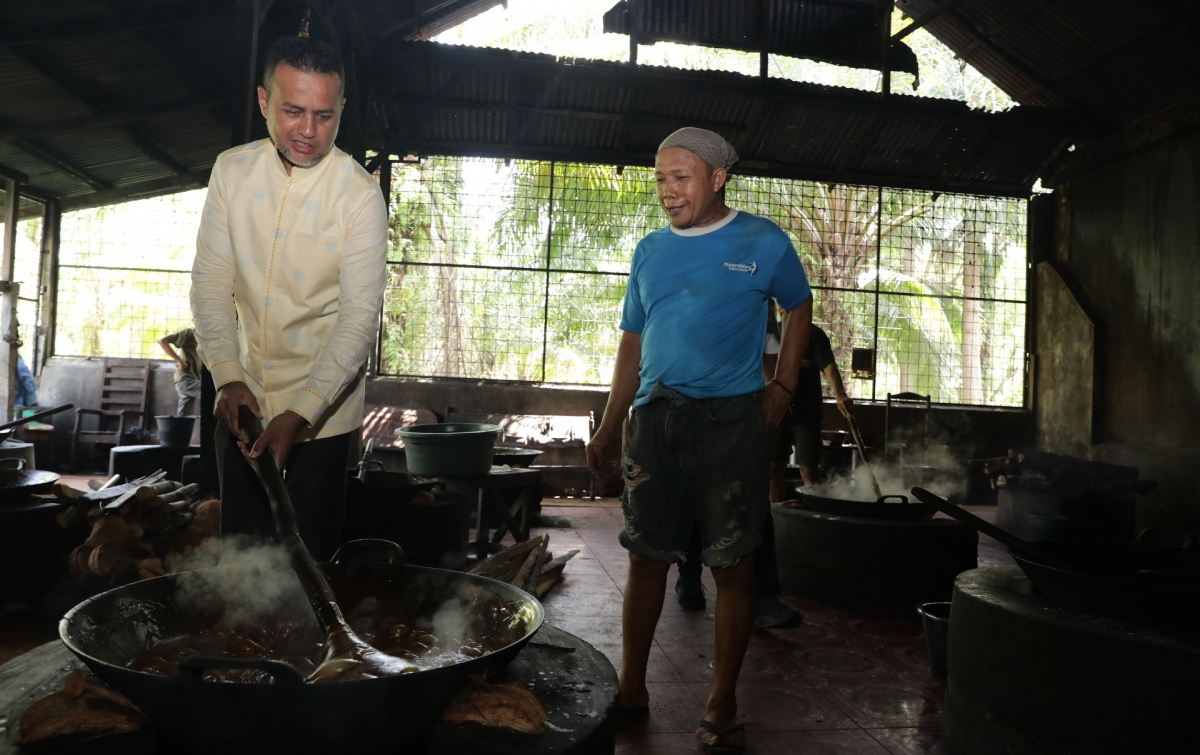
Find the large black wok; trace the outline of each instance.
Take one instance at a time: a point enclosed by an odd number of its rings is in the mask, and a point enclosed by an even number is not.
[[[1150,544],[1143,537],[1135,541],[1036,541],[1036,549],[1011,550],[1013,557],[1040,593],[1065,605],[1128,619],[1195,628],[1200,628],[1200,558],[1192,547],[1184,548]],[[1049,566],[1046,555],[1065,563]]]
[[[930,518],[933,512],[925,503],[910,502],[906,495],[884,495],[875,500],[850,500],[825,496],[802,491],[797,492],[798,497],[804,504],[807,509],[817,512],[849,517],[916,521]],[[817,487],[812,489],[819,492],[823,489]]]
[[[28,502],[30,495],[48,492],[60,478],[59,474],[43,470],[25,470],[25,459],[17,457],[0,458],[0,504]]]
[[[164,640],[189,635],[211,618],[182,607],[175,599],[179,575],[170,575],[122,586],[89,599],[68,612],[60,624],[60,638],[102,681],[131,699],[149,718],[174,751],[197,753],[401,753],[418,746],[454,696],[463,688],[468,676],[505,666],[539,628],[545,615],[539,602],[524,591],[487,578],[438,569],[410,566],[391,578],[362,573],[362,563],[329,565],[324,568],[340,604],[352,605],[365,594],[403,602],[406,616],[429,616],[451,601],[480,620],[473,631],[494,652],[457,665],[383,678],[308,684],[290,665],[281,662],[187,659],[173,679],[125,668],[130,659]],[[242,684],[202,681],[205,668],[258,668],[273,674],[272,684]]]
[[[921,488],[912,488],[914,496],[1008,546],[1011,554],[1038,592],[1064,605],[1126,619],[1196,629],[1200,628],[1200,555],[1189,539],[1183,547],[1156,545],[1144,533],[1135,541],[1074,540],[1024,541]]]

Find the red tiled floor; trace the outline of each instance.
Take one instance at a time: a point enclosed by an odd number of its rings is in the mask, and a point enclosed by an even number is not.
[[[737,694],[740,716],[750,732],[767,731],[796,731],[826,729],[858,729],[858,725],[847,715],[800,679],[771,682],[743,682],[739,679]],[[691,687],[694,693],[703,700],[708,695],[709,685],[692,683]]]
[[[711,645],[668,645],[662,647],[664,653],[679,672],[684,681],[706,685],[712,682],[713,675],[714,653]],[[747,651],[739,677],[739,681],[763,683],[782,683],[788,675],[789,667],[782,667],[771,660],[772,653],[767,649],[753,644]]]
[[[747,754],[787,753],[860,755],[950,755],[939,737],[943,687],[929,679],[921,627],[915,613],[847,609],[789,596],[784,601],[804,614],[805,622],[798,628],[754,633],[738,685],[739,707],[747,729]],[[673,592],[677,571],[672,568],[648,669],[652,701],[651,719],[622,725],[616,750],[623,755],[669,755],[700,752],[694,736],[711,681],[714,631],[715,586],[707,569],[703,575],[709,604],[704,612],[679,608]],[[619,509],[546,508],[547,513],[568,519],[573,535],[559,534],[559,541],[581,543],[588,559],[567,564],[567,577],[545,601],[552,623],[597,645],[617,667],[621,656],[620,596],[628,573],[628,555],[616,540],[622,523]]]
[[[953,751],[943,742],[936,727],[931,731],[907,727],[905,728],[868,729],[868,733],[879,742],[885,746],[892,755],[953,755]]]
[[[681,683],[685,681],[661,647],[653,646],[650,652],[647,667],[647,682],[664,682]],[[615,668],[619,670],[622,657],[622,645],[596,645],[596,648],[606,655]]]
[[[823,730],[825,731],[748,732],[746,755],[888,755],[888,751],[865,732],[860,730]]]
[[[810,683],[827,699],[835,704],[861,726],[872,727],[931,726],[940,720],[942,704],[942,685],[912,683],[897,679],[843,680],[823,680],[809,678]]]
[[[666,732],[694,732],[703,716],[704,709],[702,697],[698,697],[689,685],[682,683],[648,682],[647,686],[650,694],[650,717],[624,724],[621,729],[630,733],[645,732],[661,733]]]

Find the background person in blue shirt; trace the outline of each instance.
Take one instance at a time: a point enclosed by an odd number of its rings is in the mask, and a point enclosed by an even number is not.
[[[624,481],[622,545],[630,551],[630,568],[623,604],[623,649],[617,715],[626,719],[648,714],[646,666],[671,564],[683,558],[695,522],[703,533],[702,561],[711,568],[717,585],[714,679],[697,739],[708,752],[741,752],[745,735],[737,720],[735,686],[750,635],[754,612],[754,553],[761,543],[760,522],[768,513],[767,486],[771,442],[790,403],[811,323],[812,294],[799,259],[786,234],[769,220],[729,208],[724,201],[726,170],[738,159],[733,147],[713,132],[688,127],[670,135],[658,149],[655,174],[658,199],[671,224],[644,237],[635,251],[621,324],[622,332],[609,400],[602,421],[587,449],[590,468],[600,477],[612,476],[627,416],[621,469]],[[773,298],[791,314],[783,335],[775,377],[765,386],[761,369],[768,303]]]

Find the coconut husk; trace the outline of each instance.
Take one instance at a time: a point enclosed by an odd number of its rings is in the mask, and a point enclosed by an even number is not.
[[[97,520],[93,525],[90,535],[84,542],[85,547],[94,548],[108,544],[123,547],[139,539],[145,532],[139,532],[139,527],[118,516],[107,516]]]
[[[67,677],[63,690],[52,693],[33,703],[22,715],[19,722],[20,740],[23,745],[55,738],[91,738],[139,730],[147,727],[147,721],[143,713],[127,699],[117,693],[89,680],[85,670],[77,670]]]
[[[88,562],[88,568],[91,573],[101,576],[112,576],[124,570],[132,565],[132,560],[125,552],[123,547],[111,543],[101,545],[93,549],[89,555]]]
[[[546,714],[539,700],[525,688],[516,684],[491,684],[478,679],[472,679],[465,690],[452,701],[443,716],[443,721],[453,724],[472,723],[524,733],[541,734],[546,728]]]

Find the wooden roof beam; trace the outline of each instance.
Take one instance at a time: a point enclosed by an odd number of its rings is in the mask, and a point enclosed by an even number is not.
[[[399,95],[393,98],[396,103],[433,107],[502,113],[507,112],[520,115],[538,115],[568,117],[590,120],[599,120],[617,122],[627,119],[632,123],[673,125],[678,123],[678,118],[631,112],[625,113],[587,110],[576,108],[557,108],[553,107],[509,104],[502,102],[485,102]],[[740,123],[707,121],[690,119],[687,121],[699,127],[713,130],[744,131],[747,127]]]
[[[1011,15],[1007,18],[981,33],[981,38],[978,38],[958,53],[961,56],[966,55],[989,40],[1002,33],[1046,4],[1051,0],[1031,0],[1025,7]]]
[[[55,69],[52,65],[23,49],[11,49],[15,54],[61,89],[66,92],[95,114],[104,116],[106,109],[87,89],[82,83],[74,80],[65,73]],[[143,155],[163,165],[176,174],[185,173],[188,169],[154,145],[142,134],[131,125],[122,122],[113,125],[124,134]]]
[[[54,152],[33,142],[25,140],[17,140],[10,143],[15,147],[44,163],[86,184],[96,190],[105,190],[113,188],[111,184],[97,177]]]
[[[226,104],[227,97],[207,97],[201,98],[189,97],[107,112],[103,115],[97,114],[33,122],[19,123],[8,128],[0,128],[0,142],[26,138],[34,138],[72,131],[117,125],[162,115],[185,112],[193,110],[208,109],[218,105]]]
[[[1080,112],[1101,120],[1107,123],[1110,119],[1107,114],[1098,112],[1093,108],[1057,86],[1027,64],[976,29],[965,19],[958,16],[954,10],[947,12],[947,17],[957,20],[956,28],[983,45],[1006,64],[1039,89]]]
[[[119,16],[102,16],[70,21],[32,26],[6,26],[0,33],[0,46],[37,44],[68,39],[153,30],[187,23],[189,19],[174,15],[169,18],[145,19],[131,19],[124,15]]]
[[[1128,49],[1133,45],[1143,42],[1145,38],[1161,31],[1166,27],[1173,24],[1174,19],[1167,17],[1160,21],[1149,25],[1141,30],[1134,33],[1118,44],[1095,53],[1063,71],[1056,73],[1053,77],[1055,81],[1062,81],[1095,66],[1100,63]]]
[[[914,32],[924,27],[930,22],[939,17],[963,0],[948,0],[936,8],[918,17],[914,17],[912,23],[895,34],[891,38],[892,42],[899,42]]]
[[[182,175],[150,180],[127,186],[80,195],[65,197],[59,200],[60,207],[63,212],[107,205],[164,195],[206,186],[210,175],[210,170],[188,172]]]
[[[408,0],[413,10],[413,15],[407,19],[381,31],[374,36],[379,40],[401,33],[406,40],[425,40],[508,0],[455,0],[439,3],[428,3],[423,0]],[[432,9],[427,6],[432,4],[439,6]]]

